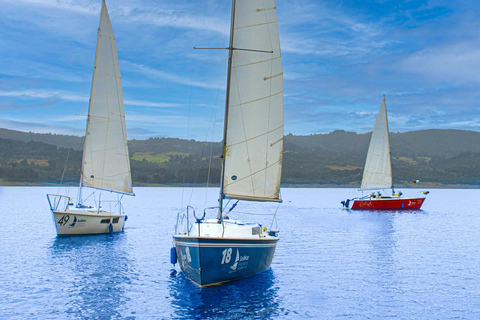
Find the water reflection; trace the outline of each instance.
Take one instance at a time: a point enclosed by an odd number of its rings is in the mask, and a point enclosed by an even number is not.
[[[98,319],[129,318],[121,314],[121,309],[129,299],[125,295],[127,287],[130,283],[131,264],[128,258],[126,247],[126,234],[119,234],[112,237],[107,235],[56,238],[51,247],[52,259],[53,263],[52,267],[62,281],[64,288],[68,293],[69,301],[61,301],[65,307],[64,311],[69,317],[78,318],[94,318]]]
[[[279,315],[281,301],[278,295],[278,289],[273,270],[269,269],[263,273],[218,286],[203,288],[203,289],[192,283],[183,272],[172,272],[170,279],[171,283],[170,289],[171,301],[175,316],[179,318],[198,319],[210,319],[214,318],[231,319],[237,319],[241,318],[250,319],[269,319],[274,318]]]
[[[370,295],[377,303],[390,305],[393,308],[398,303],[391,297],[395,297],[395,292],[399,290],[397,273],[401,267],[398,260],[397,228],[398,220],[402,218],[404,214],[411,214],[404,211],[392,212],[394,211],[378,211],[374,212],[367,212],[363,213],[362,219],[366,220],[370,226],[368,232],[370,233],[367,238],[367,252],[365,256],[365,260],[368,274],[365,278],[365,283],[369,288]]]

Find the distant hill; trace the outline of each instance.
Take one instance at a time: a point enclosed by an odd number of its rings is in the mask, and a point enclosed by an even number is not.
[[[72,148],[76,150],[82,150],[84,138],[76,136],[55,134],[48,133],[44,134],[40,133],[26,132],[12,130],[0,128],[0,138],[5,139],[27,142],[32,141],[37,142],[41,142],[54,145],[58,147],[65,148]]]
[[[391,133],[390,137],[394,180],[396,186],[408,185],[413,179],[418,179],[427,184],[438,185],[480,185],[480,133],[471,131],[433,129],[400,133]],[[304,136],[285,135],[282,183],[286,185],[316,185],[359,186],[371,133],[360,134],[338,130],[330,133]],[[4,129],[0,129],[0,183],[31,183],[35,184],[50,183],[58,184],[63,175],[63,182],[76,183],[80,173],[83,142],[83,137],[62,135],[29,133]],[[129,146],[134,184],[204,184],[210,174],[210,183],[218,184],[220,177],[220,162],[218,158],[221,152],[221,142],[205,142],[173,138],[151,138],[146,140],[130,140]],[[214,157],[210,161],[210,153]]]

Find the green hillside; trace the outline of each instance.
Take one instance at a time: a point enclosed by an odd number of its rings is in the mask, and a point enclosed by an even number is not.
[[[391,133],[391,149],[395,186],[409,185],[415,179],[421,180],[424,185],[467,185],[476,186],[480,184],[480,133],[471,131],[453,130],[425,130],[400,133]],[[283,185],[342,186],[359,187],[371,133],[363,134],[341,131],[335,131],[328,134],[320,134],[305,136],[295,136],[290,134],[285,137],[283,171],[282,179]],[[0,184],[59,184],[63,178],[63,183],[76,184],[79,178],[81,165],[83,138],[63,135],[39,134],[0,129]],[[176,185],[204,185],[210,173],[210,184],[218,184],[220,177],[220,162],[221,144],[173,138],[152,138],[145,140],[130,140],[129,146],[133,179],[135,185],[157,185],[161,184]],[[213,157],[210,161],[210,153]]]

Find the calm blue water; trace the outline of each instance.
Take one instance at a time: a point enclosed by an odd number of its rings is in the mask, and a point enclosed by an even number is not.
[[[136,188],[136,197],[123,201],[129,216],[125,232],[114,236],[92,236],[57,239],[45,194],[58,192],[57,188],[35,187],[1,187],[0,192],[0,318],[11,319],[168,319],[172,318],[201,319],[294,319],[315,318],[376,319],[383,318],[406,319],[480,319],[480,211],[477,206],[480,190],[432,190],[420,212],[351,212],[340,209],[340,201],[355,194],[352,189],[282,189],[283,203],[277,213],[281,238],[271,269],[259,275],[216,287],[200,289],[169,263],[169,252],[177,208],[182,204],[190,203],[202,207],[216,204],[217,189],[194,189],[170,188]],[[275,212],[276,204],[241,203],[237,210],[243,212]],[[255,216],[267,225],[271,218]],[[233,217],[246,218],[242,213]]]

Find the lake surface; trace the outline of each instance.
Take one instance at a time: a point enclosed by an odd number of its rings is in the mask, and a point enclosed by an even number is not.
[[[109,235],[57,238],[45,194],[59,192],[57,187],[0,187],[0,319],[163,319],[179,318],[192,319],[298,319],[313,318],[378,319],[382,318],[407,319],[480,319],[480,210],[477,206],[480,190],[456,190],[432,189],[420,212],[363,212],[342,210],[340,201],[357,193],[351,189],[282,189],[283,202],[277,213],[280,238],[272,268],[261,274],[219,286],[202,289],[193,284],[180,270],[178,264],[174,269],[168,260],[177,210],[187,204],[195,205],[200,213],[205,206],[214,206],[219,193],[216,188],[135,188],[136,197],[125,198],[123,202],[129,218],[124,233]],[[253,219],[270,226],[271,216],[250,216],[242,212],[274,213],[278,204],[247,203],[241,202],[230,217],[246,220]],[[405,195],[415,195],[417,190],[404,190]],[[76,195],[76,188],[71,188],[70,195]]]

